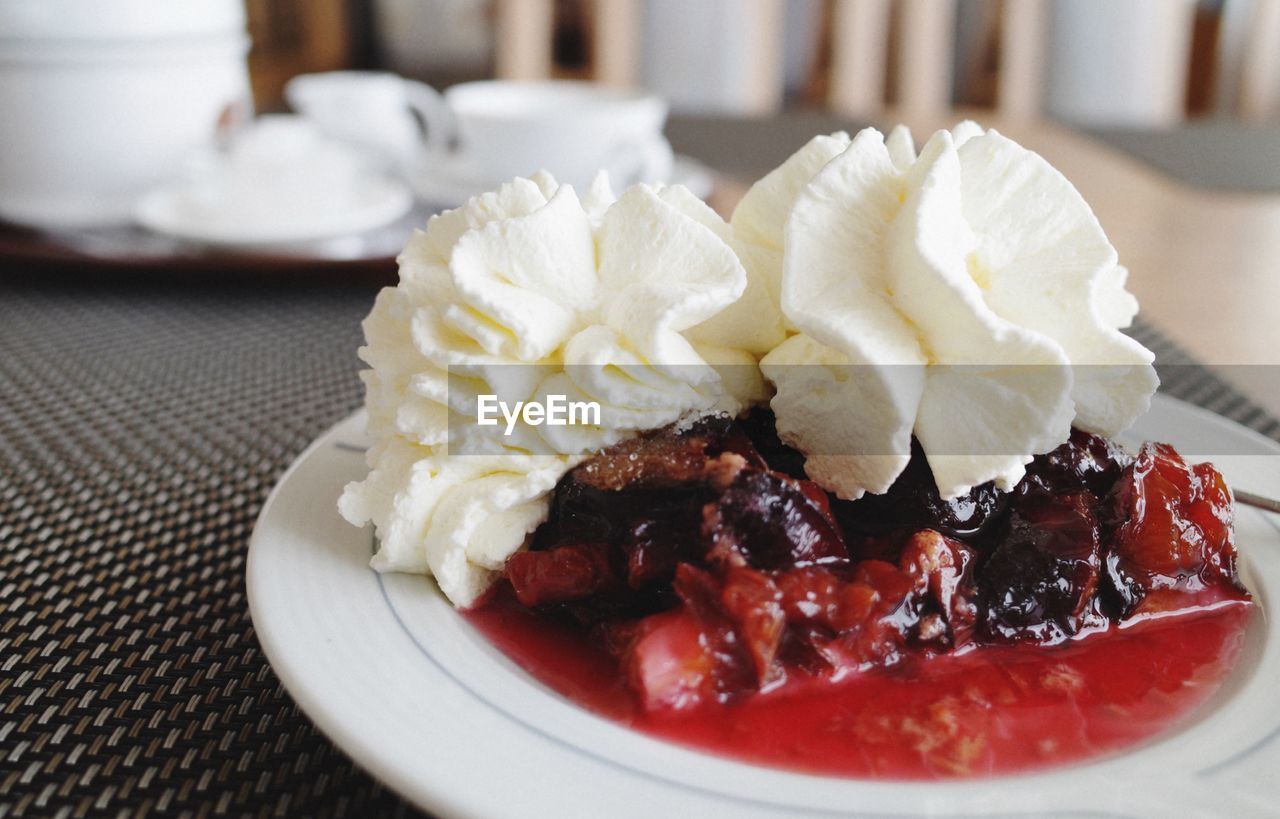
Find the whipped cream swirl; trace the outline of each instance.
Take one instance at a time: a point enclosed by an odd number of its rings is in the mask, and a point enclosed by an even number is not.
[[[989,480],[1006,489],[1018,483],[1033,455],[1049,451],[1067,439],[1071,425],[1113,436],[1145,412],[1157,384],[1150,351],[1118,330],[1131,322],[1137,304],[1124,289],[1125,271],[1091,210],[1074,187],[1042,158],[995,132],[965,122],[953,131],[938,131],[917,155],[909,133],[900,127],[886,139],[874,129],[817,138],[754,187],[734,214],[734,227],[781,256],[780,303],[787,322],[796,332],[762,359],[762,369],[778,391],[772,401],[782,438],[805,453],[808,475],[845,499],[886,491],[907,464],[913,433],[924,449],[941,495],[951,498]]]
[[[714,410],[733,413],[767,396],[752,350],[760,345],[739,321],[718,324],[718,314],[735,303],[741,311],[749,276],[730,244],[731,230],[714,212],[684,188],[635,186],[616,199],[601,176],[580,201],[573,188],[541,175],[517,180],[430,220],[401,253],[399,286],[382,291],[364,325],[367,344],[361,350],[371,440],[368,479],[347,486],[339,504],[341,513],[354,524],[375,523],[380,540],[374,568],[432,574],[455,605],[469,606],[547,513],[548,495],[558,479],[583,456],[641,431]],[[508,401],[544,401],[549,394],[598,403],[601,423],[591,426],[478,426],[475,399],[483,393]]]

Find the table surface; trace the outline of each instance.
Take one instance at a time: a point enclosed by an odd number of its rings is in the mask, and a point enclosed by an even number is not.
[[[98,279],[93,272],[0,268],[0,700],[0,817],[120,815],[411,815],[414,811],[352,764],[315,730],[280,687],[259,649],[246,609],[243,570],[252,523],[272,484],[309,441],[359,405],[359,323],[375,295],[373,287],[204,280],[173,282],[160,277]],[[1078,183],[1129,263],[1147,322],[1134,332],[1156,351],[1167,390],[1280,439],[1280,424],[1228,381],[1269,402],[1264,383],[1280,328],[1271,316],[1280,287],[1280,196],[1215,192],[1180,183],[1126,155],[1056,126],[1008,125],[1001,128],[1042,152]],[[830,118],[798,116],[763,122],[707,120],[673,122],[673,143],[743,179],[764,170],[814,133],[833,128]],[[1207,362],[1246,366],[1202,368],[1185,351]]]
[[[1195,121],[1164,130],[1092,127],[1086,131],[1089,135],[1162,171],[1166,174],[1190,186],[1221,191],[1272,194],[1280,193],[1280,122],[1245,123],[1229,118],[1213,118]]]

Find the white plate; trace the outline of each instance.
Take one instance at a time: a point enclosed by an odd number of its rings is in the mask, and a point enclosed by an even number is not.
[[[136,205],[134,216],[138,224],[159,234],[201,244],[226,248],[249,249],[300,244],[356,236],[392,223],[409,212],[414,202],[413,195],[405,184],[389,178],[371,177],[365,181],[346,207],[328,209],[315,213],[314,218],[298,219],[296,211],[277,223],[269,220],[245,221],[236,219],[234,214],[226,214],[224,219],[210,219],[193,213],[188,205],[189,195],[181,186],[158,189],[143,196]]]
[[[1049,773],[963,782],[903,783],[817,777],[752,766],[676,746],[637,733],[580,709],[533,680],[495,649],[449,606],[428,578],[377,574],[368,568],[372,533],[346,525],[335,512],[335,500],[344,484],[364,476],[362,412],[333,427],[302,454],[269,497],[255,528],[248,563],[248,595],[255,628],[272,666],[300,706],[332,740],[365,768],[421,807],[446,815],[507,816],[664,816],[920,815],[938,813],[1043,815],[1082,812],[1098,815],[1266,815],[1280,800],[1280,696],[1280,636],[1260,612],[1251,625],[1241,661],[1219,694],[1181,729],[1126,754]],[[1280,495],[1280,446],[1208,412],[1160,396],[1130,437],[1165,440],[1218,464],[1234,484],[1273,496]],[[1265,610],[1280,592],[1280,520],[1250,508],[1238,508],[1237,537],[1248,582]]]
[[[412,171],[409,177],[416,193],[424,201],[443,208],[458,207],[476,194],[495,189],[505,180],[496,181],[464,178],[460,167],[437,164]],[[675,155],[668,184],[682,184],[696,196],[705,200],[714,188],[714,173],[699,161],[685,155]]]

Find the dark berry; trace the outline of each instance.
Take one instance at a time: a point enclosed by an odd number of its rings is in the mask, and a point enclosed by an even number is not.
[[[1091,613],[1100,567],[1099,525],[1094,510],[1096,499],[1087,491],[1058,495],[1035,494],[1020,499],[1009,515],[1008,529],[979,572],[982,625],[987,637],[1000,641],[1031,639],[1043,643],[1056,643],[1079,631]]]

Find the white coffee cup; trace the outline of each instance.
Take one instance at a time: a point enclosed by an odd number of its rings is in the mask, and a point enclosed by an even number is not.
[[[291,107],[331,136],[368,148],[397,163],[410,163],[423,151],[436,151],[445,149],[444,128],[424,128],[423,123],[442,121],[447,117],[441,96],[430,86],[389,73],[365,71],[336,71],[296,76],[285,85],[285,97]]]
[[[443,94],[448,113],[426,118],[428,130],[446,131],[453,147],[450,152],[429,157],[430,161],[443,162],[451,176],[493,183],[545,169],[564,182],[585,186],[599,169],[608,170],[616,185],[623,186],[638,181],[665,181],[671,173],[672,151],[662,134],[668,108],[665,100],[650,94],[617,90],[586,82],[558,81],[531,82],[482,81],[453,85]]]
[[[245,57],[249,46],[241,0],[5,0],[0,3],[0,218],[43,227],[72,227],[128,220],[137,196],[172,174],[191,151],[214,144],[220,119],[236,108],[246,113],[251,107]]]
[[[329,135],[377,149],[397,161],[414,176],[424,175],[483,190],[515,177],[546,169],[561,180],[584,187],[599,169],[607,170],[620,187],[636,181],[665,181],[672,171],[672,152],[662,133],[668,107],[661,98],[648,94],[619,91],[586,82],[551,81],[545,82],[482,81],[455,85],[442,94],[424,84],[385,73],[348,71],[299,76],[286,86],[286,97],[294,109],[315,122]]]

